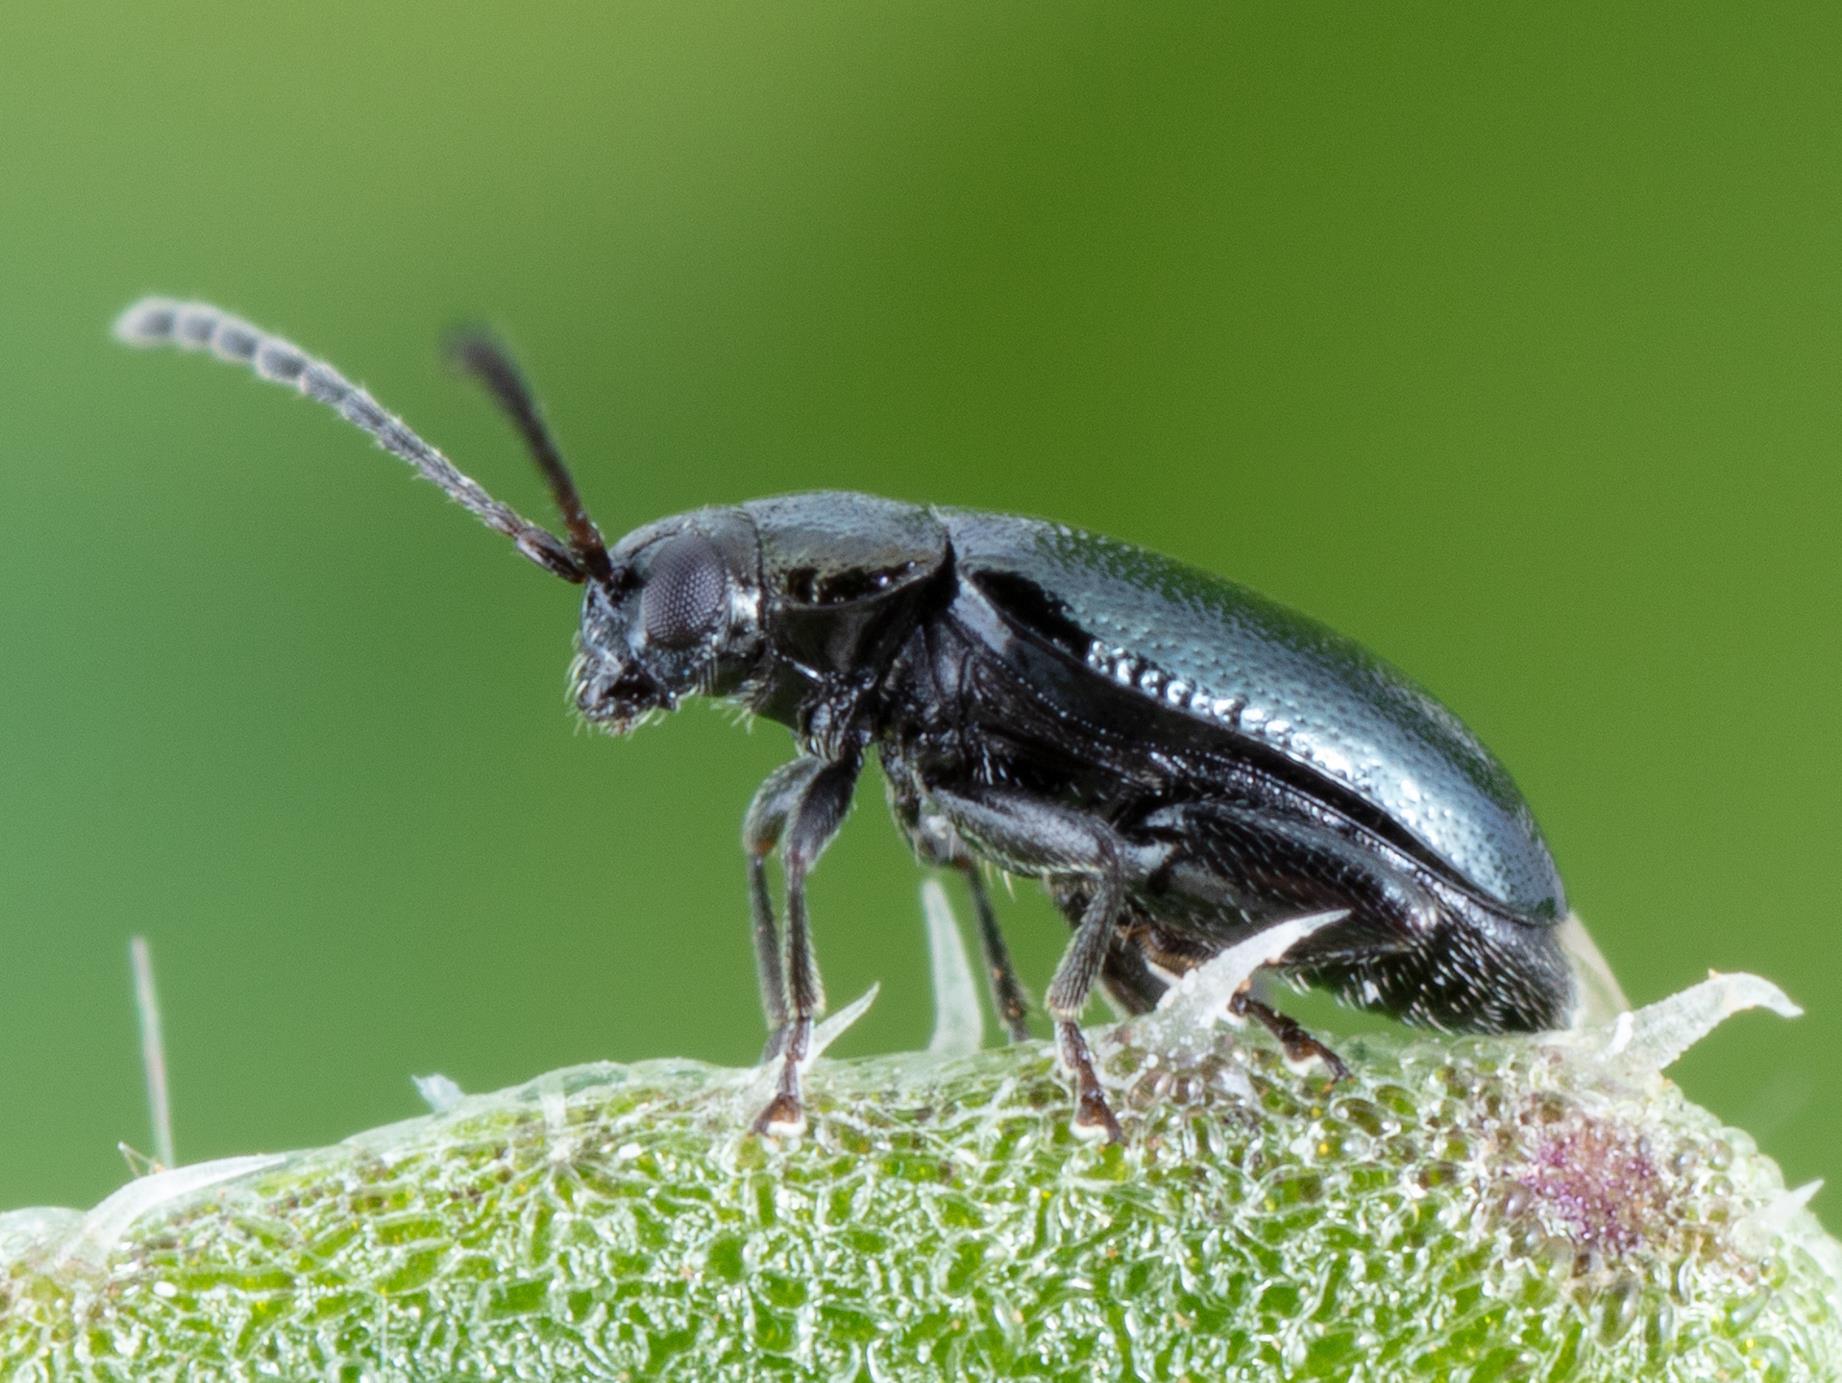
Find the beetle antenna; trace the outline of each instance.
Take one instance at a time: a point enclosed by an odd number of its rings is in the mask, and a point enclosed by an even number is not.
[[[502,343],[481,327],[468,327],[451,332],[446,342],[448,358],[481,383],[515,425],[549,487],[562,517],[577,561],[590,577],[605,579],[611,570],[603,536],[589,515],[525,377]]]
[[[329,407],[402,460],[495,531],[511,538],[525,558],[574,584],[584,581],[588,568],[562,540],[495,499],[365,391],[324,361],[313,359],[289,341],[270,334],[211,305],[151,297],[135,303],[117,319],[113,332],[125,343],[138,347],[170,344],[186,350],[209,349],[221,359],[252,368],[262,379],[295,386],[303,395]]]

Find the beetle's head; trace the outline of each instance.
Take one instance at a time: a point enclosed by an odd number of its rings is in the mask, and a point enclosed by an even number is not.
[[[683,696],[731,692],[745,679],[760,651],[759,615],[761,606],[758,547],[752,522],[738,509],[705,509],[647,524],[609,549],[591,518],[517,368],[490,337],[472,332],[451,343],[456,363],[480,379],[518,426],[551,490],[565,523],[562,537],[536,529],[537,543],[518,537],[519,549],[544,568],[586,587],[569,687],[571,701],[589,724],[613,734],[625,734],[657,713],[674,710]]]
[[[684,695],[729,693],[748,676],[761,648],[758,563],[753,525],[737,510],[706,510],[654,523],[630,535],[608,554],[608,576],[587,581],[572,677],[572,701],[589,724],[616,734],[631,730],[655,712],[673,710]]]

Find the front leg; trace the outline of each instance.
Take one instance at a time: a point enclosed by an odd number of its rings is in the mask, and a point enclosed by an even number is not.
[[[764,1008],[771,1029],[765,1060],[780,1059],[782,1064],[776,1095],[753,1124],[757,1134],[793,1134],[805,1127],[799,1072],[808,1050],[813,1018],[824,1007],[823,991],[812,952],[805,892],[806,877],[840,826],[849,806],[862,761],[856,757],[833,762],[807,758],[784,767],[762,784],[744,822],[744,843],[750,859],[751,897]],[[784,949],[777,949],[772,906],[765,875],[765,856],[779,843],[788,910]]]
[[[1009,790],[980,786],[960,791],[931,788],[928,800],[962,837],[982,853],[1015,872],[1047,878],[1080,880],[1088,897],[1081,919],[1047,992],[1047,1007],[1055,1022],[1059,1056],[1076,1081],[1076,1110],[1072,1127],[1078,1136],[1120,1141],[1121,1129],[1105,1098],[1078,1020],[1117,931],[1130,849],[1109,825],[1076,811]]]
[[[795,734],[805,754],[829,763],[861,755],[868,741],[865,712],[866,704],[876,694],[876,678],[866,675],[848,677],[835,675],[822,678],[800,707],[795,726]]]
[[[748,867],[752,922],[761,1000],[769,1034],[763,1062],[779,1054],[787,1022],[786,989],[780,954],[779,932],[768,882],[766,860],[780,843],[785,825],[814,777],[826,766],[823,760],[806,756],[783,765],[762,782],[745,813],[742,836]]]

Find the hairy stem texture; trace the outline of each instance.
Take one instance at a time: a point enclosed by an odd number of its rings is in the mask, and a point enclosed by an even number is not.
[[[1568,1042],[1383,1037],[1348,1043],[1349,1081],[1289,1069],[1261,1036],[1204,1027],[1177,1041],[1153,1019],[1119,1026],[1098,1044],[1126,1141],[1097,1147],[1069,1135],[1067,1089],[1044,1046],[821,1063],[810,1074],[812,1130],[787,1145],[744,1134],[762,1094],[759,1075],[679,1062],[571,1069],[316,1151],[177,1169],[137,1180],[92,1212],[24,1211],[0,1217],[0,1373],[10,1378],[931,1378],[1814,1378],[1842,1372],[1835,1247],[1748,1139],[1686,1102],[1655,1067],[1684,1036],[1638,1016]]]

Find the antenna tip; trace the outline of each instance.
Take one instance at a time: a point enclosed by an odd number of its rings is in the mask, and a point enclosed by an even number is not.
[[[175,300],[161,297],[146,297],[133,304],[116,318],[112,330],[115,339],[132,346],[146,346],[172,340],[184,305]]]
[[[496,340],[488,328],[474,322],[462,322],[449,325],[441,333],[440,346],[443,357],[451,364],[457,366],[468,366],[496,348]]]

